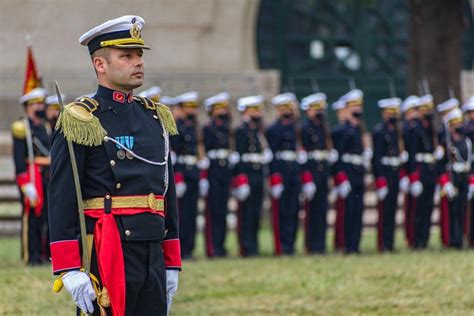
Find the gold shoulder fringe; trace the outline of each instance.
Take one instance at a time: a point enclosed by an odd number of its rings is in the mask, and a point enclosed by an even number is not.
[[[72,103],[65,106],[57,122],[56,129],[61,130],[63,133],[66,139],[78,144],[88,146],[98,146],[102,144],[103,140],[107,133],[106,132],[101,125],[97,117],[92,114],[91,111],[78,104]]]
[[[174,119],[170,110],[166,105],[156,102],[155,101],[156,108],[156,112],[166,131],[171,135],[177,135],[178,133],[177,127]]]
[[[26,125],[24,121],[22,120],[16,120],[18,121],[14,121],[11,127],[12,135],[15,137],[13,138],[21,139],[25,139],[26,137]]]

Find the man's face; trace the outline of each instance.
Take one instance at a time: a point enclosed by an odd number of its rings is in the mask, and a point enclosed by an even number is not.
[[[59,110],[55,108],[49,107],[47,107],[46,110],[46,118],[49,120],[53,120],[58,118],[59,116]]]
[[[474,111],[468,111],[467,113],[467,117],[470,121],[474,121]]]
[[[109,50],[109,58],[96,57],[102,59],[102,62],[94,62],[97,72],[103,75],[104,80],[109,84],[109,87],[126,91],[130,91],[142,85],[144,80],[144,70],[143,51],[139,48],[128,49],[114,48],[105,48]]]

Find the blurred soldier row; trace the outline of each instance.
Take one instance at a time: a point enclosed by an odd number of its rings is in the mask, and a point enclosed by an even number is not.
[[[237,223],[240,254],[245,257],[259,255],[258,234],[266,184],[269,188],[271,207],[270,215],[275,254],[293,255],[299,222],[299,210],[304,209],[305,248],[308,253],[324,253],[326,249],[328,199],[331,186],[335,194],[335,248],[346,253],[359,253],[364,205],[364,195],[367,185],[364,181],[366,173],[372,169],[377,200],[377,246],[380,251],[393,251],[397,209],[403,205],[405,237],[409,246],[416,249],[426,248],[429,240],[432,214],[435,203],[439,203],[442,244],[448,247],[462,248],[466,239],[470,246],[474,241],[474,218],[471,213],[474,190],[474,178],[471,171],[474,130],[474,96],[461,106],[454,97],[435,107],[440,116],[441,129],[435,130],[433,98],[429,95],[408,97],[403,102],[396,97],[378,101],[382,119],[372,130],[372,140],[363,136],[367,133],[363,119],[363,92],[356,89],[349,92],[331,105],[339,121],[331,129],[327,116],[327,102],[325,93],[312,94],[298,101],[293,93],[284,93],[276,96],[270,101],[276,112],[275,121],[267,127],[263,127],[264,97],[256,95],[237,99],[237,109],[241,115],[241,123],[235,130],[231,126],[230,95],[224,92],[205,99],[203,104],[210,121],[204,126],[199,125],[200,102],[198,92],[188,92],[175,97],[162,96],[160,87],[152,87],[139,95],[169,105],[175,118],[179,134],[170,138],[180,216],[181,251],[183,258],[192,258],[195,242],[199,198],[203,199],[205,207],[205,246],[208,257],[226,257],[225,244],[227,232],[228,201],[231,196],[237,200]],[[12,127],[16,172],[23,208],[23,259],[29,264],[38,264],[49,257],[48,244],[46,194],[49,172],[50,137],[59,113],[58,96],[46,97],[46,90],[37,88],[19,99],[25,110],[25,118],[14,122]],[[398,194],[403,193],[403,204],[399,203]]]
[[[171,140],[180,211],[182,252],[184,258],[191,258],[195,244],[197,207],[200,196],[205,202],[205,230],[206,252],[209,257],[226,257],[225,243],[229,196],[235,197],[238,203],[237,218],[238,235],[241,256],[256,256],[259,251],[257,238],[264,195],[265,181],[268,181],[271,204],[270,216],[272,227],[275,254],[293,254],[299,219],[299,209],[304,208],[305,247],[308,253],[324,253],[326,249],[328,199],[331,184],[336,194],[335,248],[346,253],[359,253],[366,184],[364,180],[367,171],[372,170],[377,200],[378,221],[377,226],[377,246],[380,251],[394,251],[394,239],[399,192],[404,193],[404,219],[407,244],[413,248],[427,248],[435,199],[440,199],[440,225],[443,245],[462,248],[464,235],[470,243],[473,233],[470,201],[474,191],[474,179],[471,175],[471,152],[470,137],[474,137],[474,97],[467,100],[460,111],[459,101],[453,98],[437,106],[442,129],[435,130],[433,97],[428,94],[421,97],[411,96],[403,101],[395,97],[378,101],[383,121],[376,125],[372,132],[372,141],[363,135],[367,133],[363,119],[363,92],[356,89],[349,92],[331,105],[339,122],[331,129],[328,124],[326,94],[318,93],[305,97],[299,103],[293,93],[284,93],[276,96],[270,101],[276,112],[276,120],[267,127],[263,126],[264,97],[250,96],[237,99],[237,109],[241,114],[241,123],[234,131],[230,124],[230,96],[226,93],[220,93],[204,100],[203,104],[209,116],[209,124],[199,127],[197,116],[200,106],[198,93],[190,92],[174,97],[160,97],[162,91],[157,87],[142,92],[142,96],[158,99],[171,107],[176,118],[180,134]],[[300,119],[300,111],[304,113],[304,119]]]

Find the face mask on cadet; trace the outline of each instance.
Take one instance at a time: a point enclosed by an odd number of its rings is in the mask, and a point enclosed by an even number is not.
[[[262,118],[257,116],[253,117],[251,117],[252,122],[257,125],[260,125],[262,120]]]
[[[454,129],[456,133],[461,134],[465,133],[464,132],[464,128],[461,126],[462,127],[458,127]]]
[[[361,119],[362,117],[362,112],[354,112],[353,111],[352,116],[357,119]]]
[[[37,110],[39,111],[35,111],[36,116],[38,116],[40,118],[45,119],[46,117],[46,111],[44,110]]]
[[[398,117],[390,117],[388,120],[389,123],[392,124],[397,124],[399,120]]]
[[[227,122],[229,119],[229,115],[227,114],[219,114],[221,115],[217,115],[217,118],[225,122]]]

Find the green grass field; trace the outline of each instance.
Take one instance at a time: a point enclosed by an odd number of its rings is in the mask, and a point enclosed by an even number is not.
[[[414,315],[474,315],[474,251],[460,251],[440,250],[438,236],[435,229],[431,240],[432,248],[426,251],[414,252],[406,250],[400,232],[397,237],[399,252],[382,255],[375,253],[374,230],[366,229],[362,243],[364,254],[357,256],[347,256],[331,253],[325,256],[305,256],[302,250],[302,237],[298,238],[299,256],[275,258],[271,256],[270,230],[266,229],[261,232],[262,258],[242,259],[236,258],[236,243],[234,234],[227,240],[231,253],[231,259],[209,260],[203,258],[202,239],[198,240],[197,260],[185,262],[180,277],[179,289],[173,305],[172,315]],[[73,305],[66,290],[57,295],[51,291],[52,279],[49,267],[31,268],[23,266],[19,260],[19,239],[0,239],[0,315],[73,315]]]

